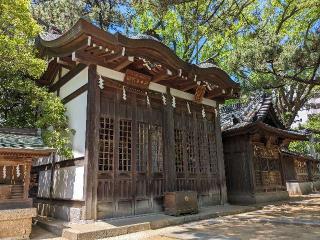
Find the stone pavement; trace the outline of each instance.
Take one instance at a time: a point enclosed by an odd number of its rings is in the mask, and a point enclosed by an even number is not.
[[[141,232],[131,231],[122,232],[123,235],[105,238],[102,234],[99,239],[122,240],[132,239],[137,240],[164,240],[187,239],[226,239],[230,240],[241,239],[275,239],[279,240],[292,239],[320,239],[320,194],[316,194],[307,196],[296,198],[289,201],[275,204],[270,204],[262,208],[261,206],[255,206],[257,210],[253,211],[244,207],[227,205],[224,210],[220,206],[220,213],[214,215],[213,212],[208,213],[209,209],[206,209],[196,217],[193,215],[177,218],[159,214],[116,220],[102,221],[95,223],[95,226],[88,225],[84,228],[83,224],[74,225],[73,231],[81,231],[85,232],[92,227],[99,230],[100,227],[109,225],[110,228],[121,228],[130,224],[129,226],[139,224],[138,218],[145,223],[144,227],[140,227]],[[89,234],[76,239],[92,239]],[[189,216],[194,216],[194,220],[190,219]],[[236,215],[236,210],[241,213]],[[211,217],[207,220],[201,220],[209,217]],[[170,219],[179,219],[174,221]],[[47,239],[45,238],[36,238],[39,239]],[[192,221],[191,223],[183,223]]]

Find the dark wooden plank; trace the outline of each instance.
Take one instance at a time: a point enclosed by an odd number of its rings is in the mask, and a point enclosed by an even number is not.
[[[220,117],[219,112],[219,105],[217,105],[215,117],[214,121],[215,127],[216,145],[218,165],[218,169],[220,186],[220,203],[223,204],[227,202],[227,190],[226,186],[225,169],[224,162],[223,149],[221,133]]]
[[[54,84],[49,88],[49,91],[52,92],[56,91],[59,88],[65,84],[73,78],[83,70],[86,66],[85,64],[78,64],[78,65],[63,76]]]
[[[86,84],[82,86],[76,90],[75,91],[64,98],[62,100],[63,103],[65,104],[69,102],[83,93],[88,90],[88,84]]]
[[[172,98],[168,88],[167,93],[167,97],[166,95],[167,103],[165,107],[164,105],[164,116],[163,120],[164,130],[164,152],[165,170],[166,180],[165,184],[166,188],[166,191],[175,191],[176,189],[176,182],[175,161],[175,155],[174,148],[175,144],[174,139],[174,126],[173,109],[171,101]]]
[[[100,113],[100,90],[98,86],[98,79],[96,71],[96,65],[90,65],[88,71],[88,86],[87,109],[86,138],[86,151],[84,163],[85,175],[85,203],[86,207],[83,215],[84,219],[97,219],[97,181],[98,165],[99,143],[99,135]]]

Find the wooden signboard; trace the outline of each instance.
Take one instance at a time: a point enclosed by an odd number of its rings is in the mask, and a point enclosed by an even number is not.
[[[195,95],[195,101],[197,102],[201,102],[203,99],[205,93],[206,87],[207,86],[201,85],[197,86],[197,87]]]
[[[141,73],[128,69],[127,69],[125,74],[124,83],[131,86],[143,89],[147,89],[150,83],[151,79],[151,77],[147,75]]]

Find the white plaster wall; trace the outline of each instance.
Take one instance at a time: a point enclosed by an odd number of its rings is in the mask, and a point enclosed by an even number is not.
[[[83,200],[84,177],[84,167],[82,166],[70,166],[72,167],[68,167],[57,169],[55,170],[53,180],[53,198],[63,199],[78,200]]]
[[[87,67],[84,69],[79,73],[72,79],[65,84],[60,88],[60,98],[62,99],[69,95],[84,85],[88,82],[88,69]]]
[[[72,146],[74,158],[83,157],[84,157],[85,153],[85,145],[86,131],[87,97],[87,92],[85,92],[80,95],[74,99],[69,102],[65,105],[67,110],[67,115],[69,119],[69,128],[73,129],[75,130],[75,134],[73,136],[72,142]]]
[[[40,171],[39,174],[39,179],[38,192],[37,196],[39,197],[48,198],[50,197],[50,188],[51,174],[51,170],[48,170],[44,171]]]
[[[36,166],[45,165],[51,163],[52,163],[52,159],[53,155],[48,156],[50,157],[42,157],[34,159],[32,163],[32,166]]]
[[[66,68],[62,67],[61,73],[61,77],[68,73],[70,70]]]

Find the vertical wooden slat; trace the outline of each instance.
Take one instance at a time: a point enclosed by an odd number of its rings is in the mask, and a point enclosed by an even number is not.
[[[251,192],[255,192],[257,187],[256,184],[256,179],[254,161],[254,157],[253,146],[250,135],[246,135],[245,138],[245,143],[243,147],[245,151],[246,159],[245,170],[246,168],[246,164],[248,167],[248,171],[245,172],[248,172],[248,176],[247,177],[245,173],[245,176],[247,179],[248,184],[249,182],[249,189],[246,190],[249,190]]]
[[[99,134],[100,112],[100,90],[98,86],[96,70],[96,65],[90,65],[88,69],[88,85],[87,108],[86,137],[85,149],[85,159],[84,163],[85,175],[85,209],[83,215],[83,219],[97,219],[97,178],[99,146]]]
[[[165,185],[166,189],[165,191],[175,191],[176,189],[176,181],[175,162],[174,141],[174,126],[173,109],[171,101],[172,98],[170,94],[169,90],[167,90],[167,103],[165,107],[164,105],[164,117],[163,121],[164,131],[164,157],[165,169],[166,181]]]
[[[26,162],[25,164],[26,170],[24,178],[24,194],[23,198],[26,199],[28,199],[29,193],[30,176],[31,166],[31,160],[30,162]]]
[[[214,119],[215,123],[216,144],[218,161],[218,167],[220,191],[220,203],[223,204],[227,202],[227,191],[226,187],[225,170],[224,164],[223,149],[221,133],[220,117],[219,110],[219,105],[217,105],[215,117]]]

